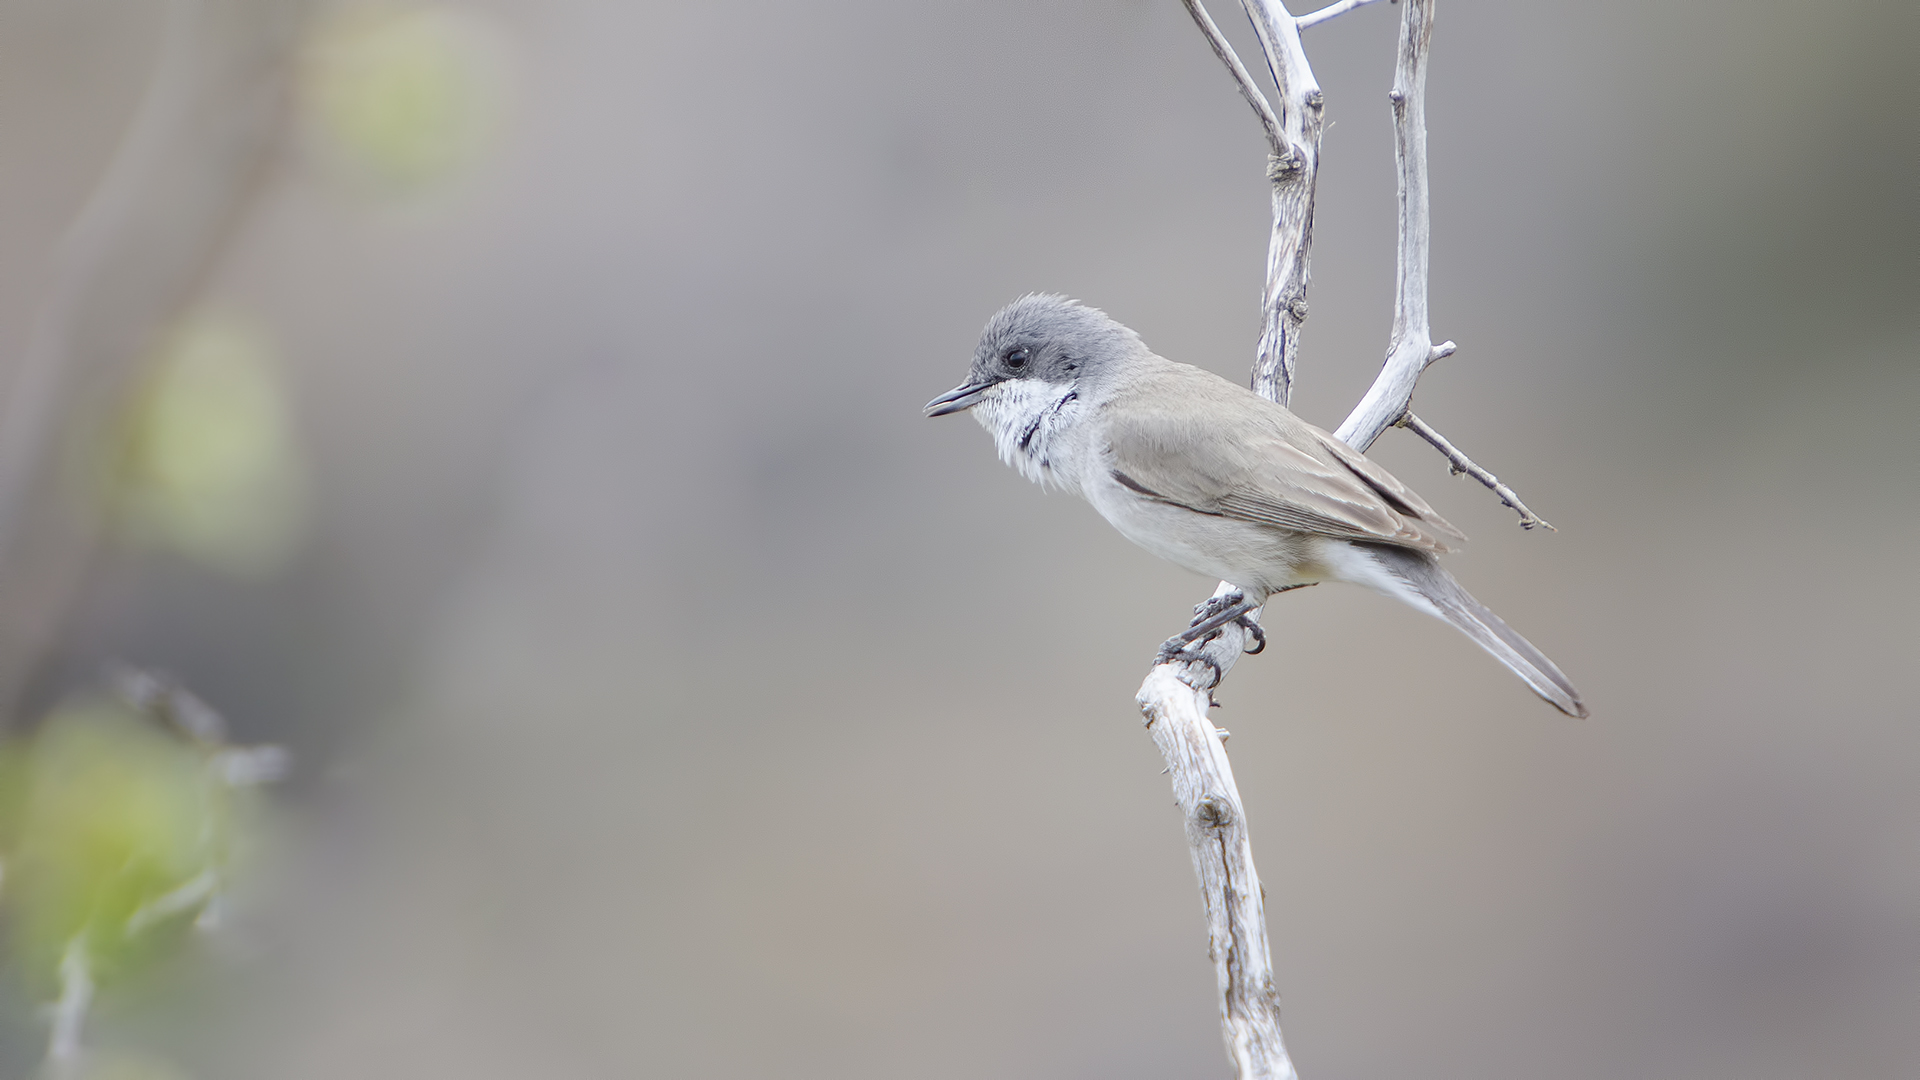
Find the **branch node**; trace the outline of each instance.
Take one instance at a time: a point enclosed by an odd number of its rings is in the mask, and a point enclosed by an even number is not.
[[[1458,348],[1453,341],[1449,340],[1432,347],[1426,363],[1431,364],[1454,354]]]
[[[1231,801],[1218,795],[1208,795],[1195,805],[1192,816],[1195,823],[1204,829],[1216,831],[1227,828],[1234,823],[1235,815]]]
[[[1293,179],[1303,171],[1304,164],[1303,157],[1299,152],[1289,145],[1284,154],[1276,153],[1269,156],[1268,179],[1277,184]]]
[[[1309,310],[1308,304],[1304,297],[1296,296],[1286,303],[1287,311],[1296,322],[1304,322],[1308,316]]]
[[[1405,104],[1405,96],[1404,92],[1397,88],[1391,88],[1388,93],[1389,102],[1397,109]]]

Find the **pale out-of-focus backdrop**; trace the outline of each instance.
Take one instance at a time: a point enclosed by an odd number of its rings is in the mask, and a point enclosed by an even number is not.
[[[1022,291],[1064,291],[1108,309],[1164,354],[1243,379],[1251,358],[1267,228],[1263,146],[1246,107],[1174,0],[744,4],[497,0],[446,7],[319,11],[299,108],[174,338],[182,404],[151,423],[194,431],[196,370],[253,441],[216,510],[129,512],[67,635],[60,668],[75,685],[109,657],[170,670],[227,716],[238,741],[285,744],[295,764],[228,925],[95,1007],[87,1038],[142,1074],[199,1077],[1165,1077],[1222,1073],[1203,923],[1176,811],[1130,699],[1154,649],[1210,586],[1131,547],[1082,504],[1020,481],[967,419],[922,420],[920,404],[960,378],[984,317]],[[1898,0],[1575,4],[1441,0],[1430,72],[1435,334],[1462,346],[1423,381],[1419,410],[1560,528],[1536,533],[1402,431],[1373,453],[1474,537],[1452,567],[1576,679],[1594,716],[1569,722],[1444,626],[1355,590],[1315,589],[1274,606],[1269,650],[1240,664],[1219,694],[1262,871],[1288,1038],[1305,1077],[1896,1077],[1920,1072],[1920,709],[1916,705],[1920,243],[1920,9]],[[51,286],[53,253],[133,117],[163,39],[161,8],[138,0],[13,0],[0,10],[0,361],[15,363]],[[1398,9],[1380,4],[1307,33],[1329,106],[1297,410],[1332,427],[1372,376],[1387,343],[1394,220],[1388,89]],[[27,1075],[46,1033],[22,988],[0,998],[0,1071]]]

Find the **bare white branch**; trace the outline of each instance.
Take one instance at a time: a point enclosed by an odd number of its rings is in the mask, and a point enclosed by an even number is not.
[[[1230,623],[1195,649],[1205,660],[1155,666],[1137,697],[1169,769],[1208,912],[1211,952],[1216,968],[1224,1040],[1238,1080],[1296,1077],[1282,1040],[1259,887],[1241,803],[1220,734],[1207,718],[1211,690],[1245,649],[1247,632]],[[1313,206],[1325,102],[1301,43],[1299,29],[1361,5],[1349,0],[1297,21],[1275,0],[1241,0],[1264,51],[1277,90],[1279,143],[1269,133],[1272,218],[1262,328],[1252,382],[1255,391],[1283,405],[1289,404],[1309,281]],[[1340,434],[1359,447],[1404,415],[1419,373],[1454,347],[1431,343],[1426,304],[1428,218],[1423,109],[1424,57],[1430,36],[1431,0],[1406,0],[1394,91],[1400,183],[1400,245],[1394,345],[1382,374]],[[1251,102],[1246,74],[1194,0],[1185,1]],[[1223,581],[1214,596],[1233,590]]]
[[[1136,696],[1148,727],[1168,766],[1206,906],[1212,958],[1216,966],[1223,1034],[1236,1079],[1297,1077],[1280,1034],[1277,994],[1268,955],[1262,893],[1252,860],[1244,813],[1223,744],[1227,735],[1207,719],[1213,689],[1243,651],[1249,632],[1231,622],[1186,651],[1199,659],[1155,665]],[[1430,223],[1424,97],[1434,0],[1400,0],[1402,11],[1393,90],[1398,180],[1398,240],[1395,315],[1388,356],[1379,375],[1336,434],[1362,452],[1396,422],[1412,428],[1447,455],[1452,468],[1482,480],[1522,516],[1522,525],[1545,524],[1514,493],[1411,413],[1409,402],[1425,368],[1456,351],[1454,342],[1432,343],[1428,309]],[[1298,31],[1377,0],[1343,0],[1296,20],[1275,0],[1241,0],[1262,45],[1278,93],[1274,110],[1257,107],[1269,137],[1273,216],[1262,332],[1252,382],[1255,391],[1285,406],[1289,402],[1309,277],[1314,186],[1320,149],[1322,96],[1302,48]],[[1196,0],[1184,0],[1251,103],[1265,101]],[[1233,591],[1232,584],[1221,582],[1214,597]]]
[[[1307,60],[1295,22],[1277,0],[1241,0],[1262,46],[1276,88],[1282,141],[1270,155],[1268,174],[1271,185],[1272,224],[1262,305],[1263,321],[1251,386],[1258,393],[1285,406],[1290,403],[1301,330],[1308,313],[1306,295],[1309,282],[1312,213],[1320,149],[1324,97]]]
[[[1557,531],[1552,525],[1532,512],[1511,488],[1500,481],[1489,471],[1475,463],[1430,425],[1408,410],[1398,424],[1412,430],[1447,457],[1450,469],[1455,475],[1466,474],[1479,481],[1495,493],[1503,503],[1520,514],[1520,525],[1527,530],[1542,525],[1550,531]]]
[[[1170,767],[1175,798],[1181,810],[1194,865],[1206,903],[1210,953],[1216,964],[1224,1041],[1237,1078],[1249,1080],[1296,1080],[1297,1075],[1279,1035],[1279,998],[1270,965],[1261,885],[1255,873],[1245,820],[1220,732],[1207,720],[1208,694],[1192,689],[1177,676],[1173,664],[1154,668],[1137,696],[1149,731]]]
[[[1355,448],[1365,451],[1388,426],[1408,426],[1445,455],[1454,473],[1466,473],[1481,481],[1521,516],[1522,527],[1552,526],[1531,512],[1513,491],[1455,447],[1436,430],[1410,413],[1411,398],[1419,378],[1429,365],[1456,352],[1455,342],[1431,343],[1428,307],[1430,236],[1428,174],[1424,112],[1427,55],[1431,40],[1433,0],[1404,0],[1394,83],[1389,95],[1395,116],[1399,213],[1396,306],[1388,356],[1377,379],[1335,434]]]
[[[1241,655],[1248,640],[1246,629],[1231,623],[1193,648],[1205,661],[1155,665],[1136,698],[1165,760],[1186,821],[1189,845],[1208,913],[1210,953],[1216,967],[1223,1038],[1237,1080],[1295,1080],[1297,1075],[1284,1046],[1266,936],[1261,888],[1253,863],[1243,809],[1223,745],[1225,736],[1207,720],[1211,689]],[[1261,331],[1251,385],[1256,392],[1285,406],[1290,400],[1310,273],[1311,224],[1322,127],[1323,96],[1302,48],[1296,22],[1277,0],[1241,0],[1262,46],[1277,92],[1278,112],[1270,109],[1197,0],[1184,1],[1260,116],[1268,138],[1272,217]],[[1213,595],[1226,595],[1234,586],[1222,581]]]
[[[1430,242],[1428,172],[1424,110],[1427,56],[1431,39],[1433,0],[1401,0],[1402,13],[1393,86],[1389,93],[1395,117],[1395,143],[1398,172],[1398,245],[1395,315],[1387,358],[1380,374],[1335,435],[1363,453],[1381,433],[1407,412],[1418,379],[1427,366],[1444,354],[1431,342],[1428,309]]]
[[[1302,30],[1330,20],[1355,9],[1379,2],[1379,0],[1340,0],[1338,2],[1296,18],[1296,26]]]
[[[21,686],[60,632],[97,545],[99,514],[70,491],[77,434],[102,431],[125,396],[154,333],[189,301],[237,222],[275,145],[299,29],[312,0],[170,0],[156,72],[123,141],[57,252],[52,279],[22,355],[0,393],[0,642],[0,724],[5,722]]]

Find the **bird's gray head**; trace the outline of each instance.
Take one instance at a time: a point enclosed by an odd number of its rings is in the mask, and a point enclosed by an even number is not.
[[[1100,311],[1057,294],[1029,294],[1004,307],[989,320],[978,343],[968,377],[961,385],[933,400],[924,408],[928,416],[939,416],[970,409],[1001,384],[1022,380],[1062,387],[1099,379],[1113,364],[1147,351],[1137,334]]]

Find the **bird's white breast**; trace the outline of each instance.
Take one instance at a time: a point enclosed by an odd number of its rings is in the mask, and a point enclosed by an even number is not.
[[[1082,491],[1092,506],[1125,537],[1146,550],[1191,571],[1228,581],[1259,599],[1283,588],[1319,579],[1324,573],[1314,539],[1298,533],[1224,516],[1197,512],[1184,506],[1147,497],[1115,480],[1111,471],[1098,469],[1090,471]]]
[[[1015,379],[1002,382],[989,391],[972,411],[976,419],[993,437],[999,457],[1032,481],[1076,493],[1081,491],[1081,466],[1084,439],[1074,437],[1082,403],[1072,383],[1049,383],[1034,379]]]

